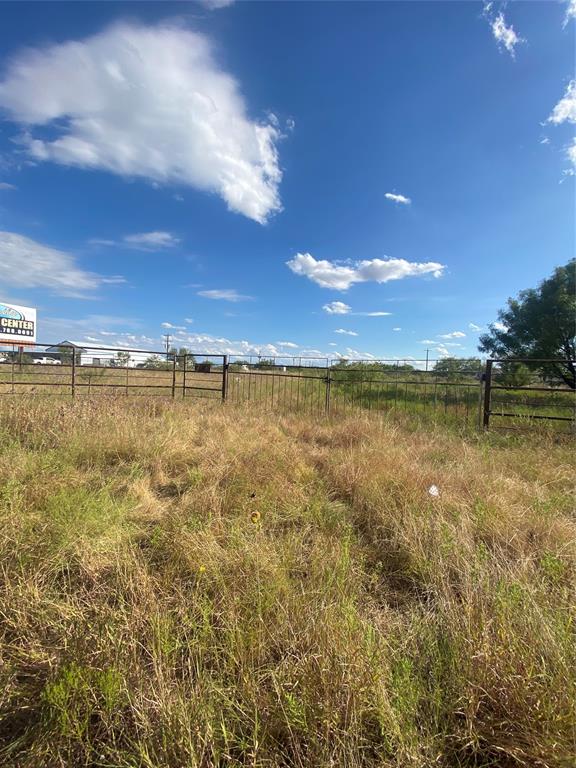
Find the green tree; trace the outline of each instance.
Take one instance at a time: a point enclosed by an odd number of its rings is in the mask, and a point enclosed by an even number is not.
[[[120,368],[127,367],[129,363],[130,359],[130,353],[126,351],[118,351],[115,356],[115,357],[110,360],[109,366],[113,368]]]
[[[172,367],[172,363],[166,360],[158,355],[152,355],[144,360],[143,367],[147,369],[160,370],[167,370]]]
[[[507,307],[498,312],[499,322],[491,325],[488,333],[479,338],[479,350],[495,357],[511,357],[536,360],[553,359],[558,362],[535,362],[529,367],[540,369],[547,379],[559,379],[572,389],[576,389],[576,368],[574,362],[576,358],[576,259],[572,259],[564,266],[556,268],[551,276],[541,282],[537,288],[521,291],[516,299],[508,298]]]
[[[480,371],[481,366],[481,362],[479,358],[468,358],[446,357],[435,363],[433,370],[434,374],[445,377],[451,380],[461,380],[467,377],[471,377]]]
[[[502,362],[495,373],[495,377],[498,382],[511,387],[522,387],[528,385],[533,377],[530,370],[524,363],[514,362]]]
[[[62,365],[72,365],[73,356],[74,354],[76,365],[80,365],[81,361],[81,350],[74,347],[64,345],[57,347],[60,358]]]
[[[186,347],[180,347],[177,353],[177,367],[182,370],[186,367],[187,370],[194,370],[195,358],[189,351]]]

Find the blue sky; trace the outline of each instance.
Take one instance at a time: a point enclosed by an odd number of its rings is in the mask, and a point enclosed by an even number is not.
[[[487,5],[474,2],[218,2],[210,3],[2,3],[0,13],[0,300],[38,307],[38,341],[83,340],[95,344],[161,349],[161,334],[171,331],[178,346],[216,352],[395,358],[475,354],[479,329],[493,322],[507,297],[535,284],[574,254],[574,196],[576,89],[574,70],[576,3],[520,2]]]

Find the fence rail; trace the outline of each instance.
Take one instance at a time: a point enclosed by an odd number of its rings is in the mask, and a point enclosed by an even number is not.
[[[295,411],[316,415],[334,415],[354,411],[401,412],[421,417],[498,429],[521,429],[543,422],[573,431],[576,420],[576,391],[555,379],[550,372],[559,361],[508,360],[460,361],[454,370],[439,360],[368,360],[345,362],[339,359],[305,357],[245,358],[202,352],[175,354],[145,350],[61,345],[35,345],[32,351],[0,352],[0,395],[53,394],[77,397],[105,394],[193,398],[201,397],[284,412]]]

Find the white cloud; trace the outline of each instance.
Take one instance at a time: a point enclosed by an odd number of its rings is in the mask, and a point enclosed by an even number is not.
[[[334,301],[327,304],[323,305],[322,309],[329,314],[349,314],[351,311],[351,307],[343,302],[338,301]]]
[[[450,353],[446,346],[441,344],[434,349],[434,351],[438,353],[441,357],[445,357],[450,356]]]
[[[390,316],[390,312],[381,311],[365,312],[353,312],[351,307],[343,302],[335,301],[327,304],[323,305],[322,309],[329,314],[337,314],[341,315],[346,314],[351,314],[357,316],[375,317]]]
[[[169,232],[161,231],[153,231],[151,232],[128,235],[123,238],[124,243],[132,247],[145,250],[153,250],[161,248],[173,247],[177,245],[181,242],[179,238]]]
[[[193,318],[187,318],[189,317],[185,318],[184,319],[185,323],[190,324],[194,323],[194,322]]]
[[[198,292],[199,296],[215,300],[222,300],[232,302],[237,302],[249,300],[252,300],[253,297],[245,295],[239,294],[236,289],[212,289],[208,290],[203,290]]]
[[[562,98],[555,106],[547,121],[555,125],[559,125],[565,122],[572,123],[576,123],[576,78],[570,81]]]
[[[388,192],[385,194],[385,198],[392,201],[396,203],[407,205],[411,204],[411,199],[401,194],[397,194]]]
[[[576,18],[576,0],[568,0],[568,5],[566,13],[564,20],[563,25],[565,27],[571,18]]]
[[[353,262],[345,266],[326,260],[317,260],[309,253],[297,253],[292,260],[285,263],[295,274],[307,277],[322,287],[345,291],[354,283],[373,281],[378,283],[382,283],[411,276],[419,276],[431,274],[435,277],[441,276],[445,266],[436,262],[416,263],[407,261],[403,259],[376,259]]]
[[[541,144],[545,145],[550,144],[550,138],[548,137],[544,137],[538,142]]]
[[[299,345],[295,343],[288,341],[279,341],[275,343],[280,347],[282,347],[292,349],[297,349]]]
[[[446,339],[463,338],[467,335],[466,334],[460,331],[455,331],[450,333],[444,334],[438,334],[439,338]]]
[[[336,357],[345,359],[350,360],[373,360],[376,358],[373,354],[366,352],[361,352],[349,347],[345,349],[344,353],[335,352]]]
[[[110,239],[94,238],[89,240],[90,245],[94,245],[110,247],[125,247],[133,249],[148,251],[153,251],[165,248],[175,247],[181,242],[180,238],[169,232],[163,231],[150,231],[152,232],[138,233],[124,236],[118,241]]]
[[[402,330],[402,328],[400,327],[394,327],[393,326],[392,331],[398,332]]]
[[[473,331],[476,332],[482,331],[483,329],[483,327],[471,322],[468,324],[468,328]]]
[[[0,190],[15,190],[16,186],[6,182],[0,182]]]
[[[198,0],[201,4],[210,10],[215,10],[227,7],[233,4],[235,0]]]
[[[358,336],[358,333],[356,332],[339,328],[334,331],[335,333],[347,335],[352,336]]]
[[[423,339],[418,342],[418,343],[425,344],[434,344],[438,343],[434,340],[430,339]]]
[[[566,151],[568,158],[576,170],[576,138],[574,136],[572,145],[569,146]]]
[[[512,25],[507,26],[506,21],[502,12],[499,12],[495,18],[490,19],[490,22],[493,35],[499,46],[503,46],[514,59],[515,55],[515,47],[520,44],[526,41],[517,35]]]
[[[104,170],[125,177],[140,177],[161,185],[183,185],[220,195],[230,209],[261,223],[281,208],[278,188],[282,177],[276,146],[281,134],[275,120],[252,121],[237,81],[216,63],[210,40],[205,35],[172,25],[145,26],[134,23],[120,23],[83,40],[24,50],[14,57],[0,86],[0,105],[13,120],[25,126],[20,141],[34,161],[50,161],[68,166]]]
[[[497,321],[493,323],[493,327],[497,330],[503,332],[507,332],[508,330],[507,326],[501,322]]]
[[[182,331],[186,330],[186,326],[182,326],[174,325],[168,322],[162,322],[160,327],[167,329],[178,330]]]
[[[329,342],[328,345],[333,347],[338,345],[336,344],[338,343],[333,342]]]
[[[22,235],[0,230],[0,262],[5,265],[0,277],[0,284],[18,287],[48,289],[60,295],[72,297],[85,297],[87,293],[95,290],[103,284],[123,282],[121,277],[106,277],[90,272],[82,270],[76,263],[73,255],[66,252],[49,247]]]

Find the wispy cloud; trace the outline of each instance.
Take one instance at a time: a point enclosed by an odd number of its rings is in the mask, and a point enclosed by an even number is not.
[[[322,287],[345,291],[354,283],[369,282],[383,283],[408,277],[430,275],[437,278],[441,276],[445,266],[435,262],[427,262],[423,263],[409,262],[403,259],[377,259],[352,262],[343,265],[325,260],[317,260],[309,253],[297,253],[292,260],[285,263],[295,274],[306,277]]]
[[[230,302],[238,302],[252,300],[253,297],[241,294],[235,289],[210,289],[208,290],[203,290],[198,292],[198,295],[205,298],[216,300],[222,300]]]
[[[95,238],[90,239],[89,244],[94,245],[108,247],[120,247],[148,251],[154,251],[174,247],[180,244],[181,240],[177,236],[172,233],[158,230],[149,232],[137,233],[124,236],[118,240],[111,239]]]
[[[576,0],[568,0],[568,4],[563,24],[564,28],[572,18],[576,19]]]
[[[336,314],[340,315],[345,314],[349,314],[351,311],[351,307],[343,302],[339,301],[334,301],[323,305],[322,309],[329,314]]]
[[[122,241],[129,246],[140,249],[149,250],[174,247],[182,241],[172,233],[164,231],[151,231],[153,232],[139,233],[125,236]]]
[[[11,190],[15,190],[16,186],[6,182],[0,182],[0,190],[6,191]]]
[[[0,260],[5,266],[0,279],[2,284],[22,288],[43,288],[63,296],[85,298],[104,284],[124,282],[122,277],[106,277],[81,269],[72,254],[40,243],[32,239],[13,232],[0,231]]]
[[[230,209],[262,224],[280,208],[279,185],[282,177],[276,145],[282,136],[275,117],[252,121],[237,81],[217,63],[211,41],[206,35],[172,24],[149,26],[126,22],[116,24],[91,37],[21,51],[13,57],[0,88],[0,105],[9,118],[23,126],[20,142],[34,161],[108,171],[126,178],[140,177],[160,185],[184,185],[219,195]],[[48,126],[50,136],[34,130]]]
[[[471,322],[468,324],[468,328],[473,331],[475,332],[479,332],[483,330],[483,327]]]
[[[296,349],[297,349],[299,345],[293,342],[287,341],[279,341],[275,343],[278,344],[276,345],[283,348]]]
[[[401,194],[392,193],[390,192],[385,193],[385,198],[396,203],[406,205],[410,205],[412,201],[410,200],[412,199]]]
[[[216,10],[224,8],[229,6],[233,4],[235,0],[199,0],[200,3],[210,10]]]
[[[570,145],[569,145],[566,151],[567,156],[573,167],[570,175],[574,175],[576,168],[576,137],[574,137],[572,141],[574,142]]]
[[[352,336],[358,336],[358,333],[356,332],[340,328],[334,331],[335,333],[340,334]]]
[[[449,333],[443,334],[439,334],[438,337],[444,339],[449,339],[462,338],[467,337],[465,333],[461,331],[454,331]]]
[[[556,105],[546,122],[557,126],[565,123],[576,124],[576,78],[569,82],[564,95]],[[572,167],[564,171],[564,176],[574,176],[576,172],[576,138],[572,138],[572,143],[565,148],[566,155]]]
[[[393,313],[382,311],[353,312],[351,307],[343,302],[335,301],[327,304],[323,305],[322,309],[329,314],[334,314],[341,315],[348,314],[356,316],[377,317],[389,316]]]
[[[511,24],[507,24],[506,20],[502,11],[499,12],[495,15],[493,11],[493,2],[484,4],[484,15],[490,25],[493,36],[500,48],[504,48],[514,59],[516,46],[526,42],[523,38],[519,37]]]
[[[547,120],[547,122],[557,125],[567,122],[572,124],[576,123],[576,78],[569,82],[564,95],[556,105]]]
[[[402,331],[402,328],[400,327],[393,327],[392,330],[393,331],[397,332]]]
[[[183,326],[175,325],[169,322],[162,322],[161,325],[162,328],[174,330],[186,330],[186,326]]]

